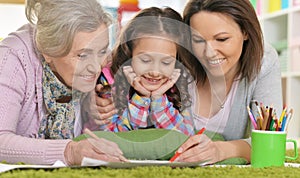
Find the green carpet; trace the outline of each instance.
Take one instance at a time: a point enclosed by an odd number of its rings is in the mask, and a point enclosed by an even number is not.
[[[20,170],[14,170],[4,173],[0,174],[0,178],[17,178],[21,177],[40,178],[40,177],[47,178],[54,178],[58,177],[69,178],[77,178],[81,177],[85,178],[96,177],[114,177],[118,178],[131,177],[168,177],[172,178],[177,177],[184,177],[188,178],[197,177],[202,177],[206,178],[217,177],[229,178],[242,177],[244,178],[253,177],[257,178],[262,177],[266,178],[268,177],[272,178],[279,177],[300,177],[300,168],[284,167],[253,168],[249,167],[245,168],[240,168],[233,166],[228,166],[226,167],[220,167],[216,168],[212,167],[182,168],[158,167],[141,167],[130,169],[121,169],[99,168],[65,168],[49,170],[45,170],[41,169],[37,170],[32,169]],[[294,161],[287,161],[289,162],[300,163],[300,159],[298,156],[298,159]],[[287,155],[293,155],[292,151],[287,151]]]

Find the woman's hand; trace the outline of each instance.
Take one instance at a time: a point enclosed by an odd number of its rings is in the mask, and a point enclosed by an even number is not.
[[[116,143],[112,142],[102,138],[97,139],[91,138],[87,138],[89,139],[82,140],[78,142],[72,141],[67,144],[64,154],[65,155],[65,159],[68,165],[80,165],[84,156],[85,157],[101,160],[110,162],[114,162],[127,161],[124,157],[122,151],[121,151]]]
[[[174,85],[180,76],[181,74],[180,69],[174,69],[173,73],[172,74],[169,79],[169,80],[166,81],[161,87],[154,91],[152,91],[151,96],[154,98],[158,98],[160,97],[168,90]]]
[[[94,126],[96,122],[97,125],[102,125],[106,124],[110,122],[110,118],[116,113],[115,108],[113,103],[112,98],[103,98],[99,97],[97,93],[100,91],[101,91],[102,85],[100,84],[98,84],[95,89],[94,91],[90,92],[82,102],[81,104],[84,110],[86,111],[87,115],[86,117],[91,119],[93,120],[93,124]]]
[[[176,161],[185,162],[197,162],[208,161],[209,164],[215,163],[221,161],[220,154],[222,150],[218,146],[217,142],[214,142],[204,134],[200,134],[202,135],[195,135],[189,138],[178,150],[178,152],[182,154],[176,159]]]
[[[130,66],[124,66],[123,69],[124,75],[126,76],[127,80],[133,88],[137,91],[143,96],[149,97],[151,96],[151,92],[144,88],[140,82],[141,80],[142,79],[138,76],[136,74],[133,70],[134,69]]]
[[[111,121],[107,119],[111,118],[116,112],[115,107],[112,98],[113,97],[105,98],[100,97],[96,94],[95,95],[95,101],[97,108],[98,113],[99,113],[95,120],[96,124],[100,125],[105,124],[109,122]],[[102,92],[101,91],[101,89],[104,87],[100,84],[97,84],[96,87],[96,93]]]
[[[243,158],[250,162],[251,156],[251,146],[244,140],[219,141],[213,141],[204,134],[199,135],[195,135],[189,138],[178,150],[178,152],[183,153],[175,160],[185,162],[195,162],[206,161],[211,164],[230,158],[238,157]]]

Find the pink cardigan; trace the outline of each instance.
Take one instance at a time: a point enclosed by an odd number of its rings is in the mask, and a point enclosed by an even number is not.
[[[31,25],[27,24],[22,27],[14,33],[9,34],[7,38],[3,39],[0,43],[0,162],[4,160],[11,163],[23,162],[29,164],[52,164],[57,160],[65,161],[64,158],[64,150],[67,144],[71,140],[45,140],[36,138],[39,127],[43,105],[42,90],[42,68],[40,60],[36,53],[35,45],[33,41],[34,34],[34,30]]]

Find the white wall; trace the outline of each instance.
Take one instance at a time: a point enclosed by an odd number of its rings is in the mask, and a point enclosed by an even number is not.
[[[151,6],[162,7],[167,6],[172,8],[178,12],[182,14],[184,7],[187,1],[188,0],[139,0],[139,6],[140,8],[144,8],[151,7]]]
[[[26,23],[27,23],[27,20],[25,14],[25,6],[21,4],[0,4],[0,38],[4,38],[5,37],[11,32],[16,30],[21,26]]]
[[[2,4],[0,3],[0,38],[4,38],[5,37],[11,32],[16,30],[21,26],[26,23],[27,23],[27,20],[25,14],[25,6],[22,4]],[[168,6],[173,8],[180,13],[182,13],[184,6],[187,1],[188,0],[139,0],[139,7],[141,8],[145,8],[153,6],[160,7]],[[109,2],[113,7],[114,5],[118,6],[118,0],[97,0],[100,2]]]

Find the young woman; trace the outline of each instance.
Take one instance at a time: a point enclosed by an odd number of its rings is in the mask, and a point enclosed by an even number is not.
[[[180,161],[197,161],[208,160],[213,163],[232,157],[242,157],[250,161],[250,153],[251,145],[244,139],[248,138],[251,130],[246,107],[250,105],[252,100],[256,100],[268,105],[273,105],[278,113],[281,113],[282,101],[281,76],[278,57],[275,50],[269,46],[263,44],[263,38],[259,22],[254,9],[248,0],[190,0],[187,4],[183,14],[184,20],[191,28],[191,46],[194,56],[188,60],[182,61],[190,70],[192,74],[196,79],[196,85],[192,87],[194,102],[193,111],[194,121],[196,129],[204,127],[208,130],[222,134],[227,141],[212,141],[204,135],[191,137],[179,150],[184,153],[177,159]]]

